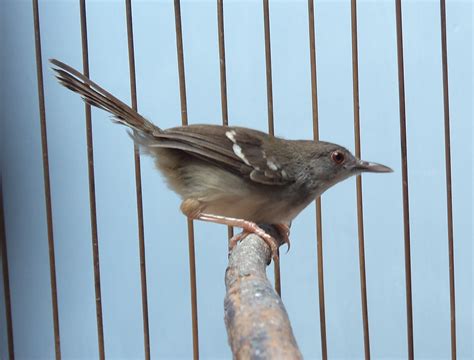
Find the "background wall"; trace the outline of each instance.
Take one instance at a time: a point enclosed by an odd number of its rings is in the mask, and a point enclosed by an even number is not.
[[[21,359],[52,358],[54,351],[46,225],[31,2],[4,0],[0,1],[1,161],[16,356]],[[362,157],[392,166],[394,174],[363,176],[368,298],[372,356],[376,358],[406,358],[405,287],[395,19],[395,7],[392,1],[358,1]],[[448,358],[450,353],[448,259],[446,213],[440,25],[438,1],[403,1],[403,10],[412,256],[415,355],[420,358]],[[64,358],[98,358],[90,232],[84,109],[81,100],[55,83],[46,61],[51,56],[82,69],[78,1],[41,1],[40,7],[51,176],[62,354]],[[135,191],[132,144],[123,127],[112,124],[104,111],[92,110],[106,357],[110,358],[143,358],[143,340]],[[142,157],[142,164],[151,344],[152,357],[166,359],[191,358],[192,349],[186,219],[180,214],[178,197],[167,189],[148,157]],[[447,1],[447,11],[452,148],[458,358],[471,358],[473,333],[472,264],[472,166],[473,162],[472,1]],[[351,179],[328,191],[322,198],[328,352],[331,358],[363,358],[363,344],[358,257],[355,180]],[[307,2],[303,1],[272,1],[270,5],[276,134],[289,138],[312,138]],[[136,1],[133,6],[139,111],[165,129],[180,123],[180,113],[173,5],[171,1]],[[352,96],[350,1],[315,1],[320,138],[354,149]],[[261,1],[224,1],[229,110],[230,124],[267,130],[263,18]],[[216,4],[212,1],[182,1],[182,12],[189,123],[221,123]],[[308,359],[321,357],[320,346],[314,206],[310,206],[292,223],[292,251],[282,255],[282,294],[302,352]],[[224,274],[226,263],[226,227],[197,222],[196,239],[200,348],[203,359],[230,358],[223,318]],[[120,98],[130,101],[124,1],[87,1],[91,77]],[[3,286],[0,291],[0,358],[7,358]]]

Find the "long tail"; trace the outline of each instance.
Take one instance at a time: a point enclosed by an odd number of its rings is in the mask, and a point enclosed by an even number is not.
[[[78,93],[86,103],[97,107],[107,111],[114,116],[114,120],[139,132],[139,137],[145,137],[162,132],[161,129],[143,117],[137,112],[92,81],[77,70],[62,62],[55,59],[49,59],[55,72],[56,77],[61,84],[72,91]]]

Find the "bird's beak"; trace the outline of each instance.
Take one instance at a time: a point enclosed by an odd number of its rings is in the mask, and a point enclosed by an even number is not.
[[[361,172],[387,173],[392,172],[394,171],[390,168],[384,165],[376,163],[364,161],[362,160],[358,160],[356,164],[355,169]]]

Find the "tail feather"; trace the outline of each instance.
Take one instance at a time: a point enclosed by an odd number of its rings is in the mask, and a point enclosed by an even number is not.
[[[162,132],[162,130],[139,114],[139,113],[123,102],[92,81],[87,77],[72,67],[56,59],[51,59],[50,61],[56,74],[56,77],[61,84],[70,90],[79,94],[85,102],[91,105],[107,111],[113,115],[114,120],[135,130],[143,134],[148,136]]]

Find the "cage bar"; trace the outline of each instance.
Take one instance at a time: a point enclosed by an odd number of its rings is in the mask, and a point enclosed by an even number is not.
[[[366,278],[365,253],[364,225],[363,216],[362,177],[359,174],[356,179],[357,207],[358,238],[359,240],[359,262],[361,290],[361,300],[363,324],[364,342],[364,347],[365,359],[370,359],[370,342],[368,316],[367,291]],[[355,153],[356,157],[361,158],[360,114],[359,107],[359,83],[358,60],[358,46],[357,23],[357,0],[351,0],[351,22],[352,44],[352,62],[353,84],[353,101],[354,123]]]
[[[396,25],[397,47],[399,102],[400,130],[401,150],[402,176],[403,212],[404,236],[405,267],[406,297],[407,328],[408,356],[410,360],[414,358],[413,323],[412,294],[411,265],[410,232],[409,201],[408,176],[406,125],[405,93],[404,74],[403,38],[402,19],[402,7],[401,0],[395,0],[396,14]]]
[[[32,0],[33,10],[36,64],[37,80],[38,96],[42,149],[45,202],[47,221],[47,229],[49,256],[52,308],[54,335],[55,353],[56,359],[61,359],[60,335],[57,290],[55,254],[53,226],[50,177],[49,168],[49,161],[45,107],[44,85],[43,78],[42,52],[41,45],[40,21],[38,0]]]
[[[98,344],[99,356],[101,360],[105,359],[104,333],[103,326],[100,268],[100,262],[98,240],[97,220],[96,199],[95,185],[94,162],[93,139],[91,117],[91,106],[85,102],[85,113],[86,133],[88,165],[89,197],[90,207],[91,229],[91,233],[93,257],[95,297],[97,329],[98,337]],[[87,13],[85,0],[80,0],[80,12],[81,34],[83,68],[83,72],[86,77],[90,76],[89,67],[88,40],[87,27]]]
[[[222,125],[228,125],[228,116],[227,93],[226,68],[225,51],[224,21],[224,17],[223,0],[217,0],[217,7],[218,29],[219,56],[220,72],[220,83],[221,99]],[[232,226],[228,226],[228,239],[230,240],[233,236],[234,232]]]
[[[451,159],[450,130],[449,101],[448,67],[447,58],[447,42],[446,19],[446,4],[445,0],[440,0],[441,35],[442,55],[443,89],[444,121],[445,149],[446,192],[447,210],[448,242],[449,270],[450,296],[450,318],[451,352],[451,358],[456,360],[456,322],[455,299],[455,285],[454,262],[454,245],[453,222],[452,195]]]
[[[15,357],[14,352],[13,329],[12,315],[11,306],[11,297],[10,288],[9,271],[8,258],[5,223],[3,199],[3,187],[1,177],[0,180],[0,254],[2,261],[3,284],[4,290],[5,312],[7,332],[8,354],[9,359],[14,360]]]
[[[189,255],[190,284],[191,288],[192,327],[193,341],[193,355],[194,359],[199,359],[198,319],[197,306],[197,297],[196,274],[195,256],[194,231],[193,221],[191,219],[187,219],[188,233]],[[186,93],[185,74],[182,33],[181,18],[180,0],[174,0],[175,23],[176,31],[177,57],[178,63],[179,83],[180,93],[181,111],[182,125],[188,125]]]
[[[268,130],[270,135],[274,136],[274,125],[273,102],[272,77],[271,51],[270,30],[269,0],[263,0],[264,31],[265,43],[266,76],[267,94],[267,103],[268,125]],[[275,286],[275,290],[281,298],[281,282],[280,261],[280,257],[278,260],[274,260]]]
[[[141,168],[140,155],[138,146],[134,143],[134,164],[136,191],[137,210],[138,230],[140,269],[141,289],[142,311],[145,359],[150,359],[150,345],[149,328],[148,305],[147,287],[146,264],[146,258],[144,234],[143,200],[142,193]],[[126,8],[127,36],[128,48],[131,98],[132,108],[136,111],[138,110],[137,99],[136,81],[135,58],[134,47],[132,5],[130,0],[125,1]]]
[[[323,251],[322,241],[323,243],[322,233],[322,210],[321,197],[318,197],[315,202],[316,214],[317,250],[318,289],[319,298],[320,331],[322,359],[327,360],[327,347],[326,324],[325,307],[324,284]],[[308,12],[310,61],[311,71],[311,88],[312,110],[313,132],[313,137],[315,141],[319,141],[319,120],[318,103],[317,80],[316,52],[315,31],[314,6],[314,0],[308,0]]]

